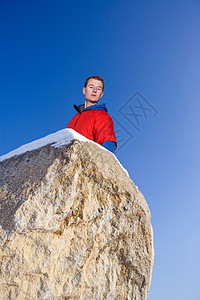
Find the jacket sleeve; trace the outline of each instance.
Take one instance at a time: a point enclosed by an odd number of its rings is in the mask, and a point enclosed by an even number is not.
[[[94,140],[101,145],[106,142],[109,141],[114,142],[115,144],[115,150],[117,147],[117,143],[115,134],[114,130],[114,126],[113,121],[109,114],[107,112],[101,111],[96,111],[96,114],[94,124],[94,130],[93,128],[94,136]]]
[[[105,142],[101,145],[110,151],[114,153],[114,151],[116,146],[115,142],[111,141],[107,141]]]

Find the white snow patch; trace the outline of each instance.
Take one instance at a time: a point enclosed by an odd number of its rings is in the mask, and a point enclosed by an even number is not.
[[[7,154],[0,157],[0,161],[2,161],[12,157],[20,155],[28,151],[32,151],[33,150],[38,149],[51,143],[53,147],[61,147],[61,146],[69,144],[72,140],[89,141],[89,140],[72,129],[64,129],[57,132],[29,143],[22,146],[12,151]]]
[[[49,144],[55,148],[59,148],[65,145],[70,144],[72,140],[86,141],[89,142],[93,143],[105,151],[109,151],[114,157],[128,176],[130,176],[129,175],[126,169],[121,165],[119,161],[113,153],[108,150],[104,147],[95,142],[88,139],[74,130],[66,128],[61,130],[47,136],[34,141],[24,145],[4,155],[0,156],[0,162],[1,162],[12,157],[20,155],[25,153],[26,152],[38,149]]]

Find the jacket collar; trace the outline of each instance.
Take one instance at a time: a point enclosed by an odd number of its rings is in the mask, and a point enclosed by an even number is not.
[[[76,106],[75,104],[74,107],[76,110],[76,111],[80,113],[84,111],[92,109],[97,110],[103,110],[107,112],[108,112],[108,110],[105,103],[99,104],[97,102],[97,104],[89,106],[90,107],[84,108],[86,106],[83,104]]]

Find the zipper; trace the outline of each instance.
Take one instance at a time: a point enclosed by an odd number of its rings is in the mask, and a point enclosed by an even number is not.
[[[75,127],[77,123],[79,118],[80,118],[81,113],[79,113],[79,115],[74,125],[74,127]]]
[[[79,115],[74,125],[74,127],[75,127],[78,121],[78,119],[79,119],[82,112],[75,104],[74,107],[75,108],[78,113],[79,111]]]

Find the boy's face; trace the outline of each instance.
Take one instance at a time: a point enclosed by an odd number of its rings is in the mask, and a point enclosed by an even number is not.
[[[103,95],[103,83],[99,80],[91,78],[88,82],[86,87],[83,88],[83,93],[85,96],[85,101],[88,101],[92,104],[90,105],[97,103],[99,100]]]

